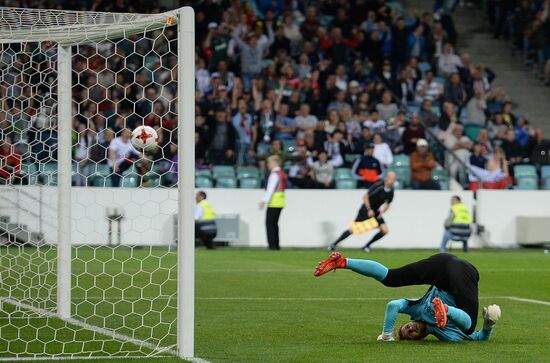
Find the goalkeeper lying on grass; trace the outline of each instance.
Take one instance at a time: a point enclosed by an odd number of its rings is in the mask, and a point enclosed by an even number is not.
[[[314,275],[318,277],[332,270],[345,268],[377,280],[389,287],[397,287],[415,285],[432,285],[423,297],[417,300],[403,299],[390,301],[387,305],[382,335],[378,336],[378,340],[389,341],[394,341],[393,331],[398,312],[409,315],[412,320],[399,328],[398,335],[401,340],[419,340],[431,333],[441,341],[488,340],[492,333],[494,325],[500,317],[500,307],[496,305],[491,305],[483,309],[484,324],[482,330],[474,331],[477,323],[478,307],[478,286],[479,274],[476,268],[468,262],[448,253],[440,253],[423,260],[394,269],[389,269],[377,262],[371,260],[347,259],[339,253],[335,252],[319,263],[315,270]]]

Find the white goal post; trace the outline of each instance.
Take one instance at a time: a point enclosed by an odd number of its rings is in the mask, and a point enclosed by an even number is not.
[[[39,52],[47,52],[41,49],[44,44],[52,47],[56,46],[57,53],[50,59],[57,64],[57,97],[48,94],[57,106],[57,160],[56,183],[48,185],[57,187],[56,215],[57,221],[57,241],[45,241],[43,245],[32,245],[30,253],[28,246],[7,247],[6,251],[12,251],[15,247],[14,257],[4,258],[0,274],[12,277],[16,269],[10,270],[14,265],[19,269],[18,261],[23,257],[34,275],[30,278],[38,276],[32,263],[36,255],[45,260],[50,250],[55,251],[56,284],[50,289],[56,293],[55,309],[39,299],[31,300],[27,299],[19,300],[19,295],[9,293],[23,287],[7,286],[0,288],[0,302],[3,309],[10,304],[12,310],[3,313],[9,324],[15,315],[30,319],[27,324],[18,328],[18,338],[26,348],[31,346],[37,341],[25,342],[23,337],[25,329],[33,328],[27,309],[48,324],[53,320],[58,319],[84,330],[92,329],[94,338],[104,336],[123,341],[117,351],[106,353],[105,343],[95,350],[89,347],[86,341],[82,342],[83,352],[67,353],[62,346],[58,354],[79,358],[81,353],[83,358],[97,356],[133,356],[134,351],[148,355],[175,354],[183,358],[194,358],[194,278],[194,266],[195,240],[194,236],[195,172],[194,150],[195,146],[195,49],[194,11],[190,6],[160,14],[126,14],[11,8],[0,7],[0,46],[21,43],[21,54],[27,45],[34,42]],[[92,314],[83,319],[73,315],[75,299],[94,299],[89,291],[113,290],[117,287],[121,292],[122,300],[134,309],[125,315],[116,311],[116,301],[109,306],[115,312],[112,316],[120,316],[122,322],[136,315],[138,305],[133,301],[125,298],[125,290],[115,285],[115,277],[126,274],[126,265],[141,263],[133,254],[140,250],[129,247],[128,260],[118,260],[116,247],[106,253],[108,257],[101,261],[103,250],[92,248],[90,254],[92,260],[78,260],[78,264],[86,267],[95,262],[101,269],[97,276],[92,276],[91,271],[75,272],[72,263],[80,251],[74,251],[75,212],[72,208],[75,204],[73,187],[75,170],[73,157],[74,139],[73,119],[75,116],[73,96],[74,83],[73,52],[79,45],[93,43],[97,49],[101,42],[112,40],[114,47],[118,46],[118,39],[130,39],[137,34],[162,30],[167,27],[177,27],[177,53],[172,54],[177,58],[177,65],[171,71],[177,87],[176,100],[168,100],[166,108],[177,107],[177,181],[170,186],[174,191],[177,185],[177,199],[176,210],[178,227],[176,235],[179,246],[177,250],[177,276],[173,276],[177,287],[177,303],[174,328],[171,321],[164,321],[164,313],[170,309],[171,294],[164,291],[165,287],[153,274],[159,271],[171,277],[171,267],[163,264],[165,260],[170,260],[170,256],[162,252],[157,253],[152,247],[148,247],[150,252],[143,254],[145,259],[160,261],[143,285],[139,285],[135,288],[136,294],[131,299],[143,299],[146,291],[160,291],[169,302],[164,310],[157,311],[154,305],[155,301],[143,302],[143,306],[147,306],[155,315],[161,317],[158,325],[149,322],[148,328],[153,335],[160,325],[162,333],[168,336],[177,329],[175,341],[162,337],[154,339],[154,344],[135,333],[142,328],[138,324],[123,328],[131,332],[125,335],[113,327],[96,325],[91,321],[107,321],[109,315],[96,316]],[[13,194],[5,193],[5,200],[0,197],[0,210],[12,211],[18,208],[24,208],[24,202],[20,203],[21,194],[29,193],[24,186],[7,184],[0,192],[9,190]],[[98,279],[111,270],[111,265],[121,265],[121,271],[112,275],[104,277],[114,285],[81,287],[79,278]],[[0,83],[4,82],[4,92],[9,95],[13,94],[13,87],[18,86],[18,82],[32,89],[33,85],[14,76],[12,85],[6,71],[2,76]],[[48,357],[49,342],[43,342],[45,347],[14,353],[16,357],[39,357],[43,354]],[[0,337],[0,360],[11,355],[11,342],[5,342],[8,351],[2,351],[2,337]],[[0,233],[4,233],[9,243],[15,237],[7,230],[10,224],[6,220],[4,229],[0,223]],[[94,313],[102,308],[100,299],[89,304]],[[16,283],[26,281],[28,270],[17,274]],[[137,55],[147,60],[134,46],[133,53],[123,54],[122,59]],[[50,208],[50,204],[46,203],[41,199],[36,199],[36,203],[42,208]],[[84,186],[89,186],[89,182],[94,175],[84,175]],[[99,198],[93,192],[89,198],[99,206]],[[170,40],[161,39],[163,43],[167,43],[168,52],[172,52]],[[84,85],[83,87],[90,95],[94,85]],[[41,196],[49,191],[41,185],[38,189]],[[19,227],[30,236],[31,232],[22,226],[21,221],[17,221]],[[72,291],[82,291],[83,297],[72,296]],[[136,76],[139,69],[123,69]],[[139,349],[127,348],[126,343],[139,345]],[[157,201],[155,207],[163,210],[162,201]],[[3,58],[12,56],[7,54],[0,54],[0,67]],[[46,105],[46,101],[35,101],[42,107]],[[137,271],[131,277],[132,282],[141,271]],[[154,199],[146,194],[145,203]],[[25,73],[27,64],[19,68]],[[171,195],[172,191],[168,190],[162,195]],[[54,159],[50,152],[48,163]],[[41,171],[42,164],[39,164],[37,174]],[[27,178],[34,180],[30,171]],[[27,297],[27,293],[23,291],[20,295]],[[18,196],[10,200],[8,195]],[[129,116],[125,115],[124,126]],[[163,91],[165,85],[157,87]],[[86,61],[90,63],[93,54]],[[122,64],[127,67],[126,58]],[[11,117],[9,109],[5,113]],[[115,78],[118,72],[112,71]],[[42,216],[39,223],[42,227]],[[35,306],[34,301],[40,301]],[[153,77],[151,82],[157,81]],[[109,237],[111,232],[109,223]],[[5,69],[9,69],[9,63]]]

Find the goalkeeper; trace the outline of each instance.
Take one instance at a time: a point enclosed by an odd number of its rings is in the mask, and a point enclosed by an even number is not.
[[[338,252],[334,252],[326,259],[320,262],[314,272],[314,276],[320,276],[332,270],[344,268],[375,279],[389,287],[397,287],[415,285],[432,285],[421,299],[400,299],[391,301],[387,304],[383,330],[377,340],[394,341],[394,326],[398,313],[408,314],[412,320],[399,328],[398,335],[401,340],[419,340],[431,334],[443,341],[480,340],[488,340],[492,333],[494,324],[500,317],[500,306],[491,305],[483,309],[484,324],[482,329],[474,331],[477,323],[478,307],[478,285],[479,275],[477,269],[468,262],[448,253],[440,253],[423,260],[394,269],[389,269],[381,264],[371,260],[347,259]]]

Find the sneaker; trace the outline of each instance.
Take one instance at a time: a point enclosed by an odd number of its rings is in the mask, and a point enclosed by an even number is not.
[[[329,245],[327,249],[328,249],[329,252],[332,252],[336,250],[336,245],[332,244],[330,245]]]
[[[447,317],[448,307],[442,302],[440,298],[434,298],[432,301],[434,312],[436,324],[439,328],[445,328],[447,323]]]
[[[332,252],[330,256],[319,263],[316,267],[314,272],[314,276],[318,277],[323,275],[330,271],[346,267],[347,262],[345,257],[341,253],[337,252]]]
[[[366,246],[361,249],[361,250],[366,253],[369,253],[373,251],[368,247]]]
[[[494,304],[483,308],[484,327],[490,328],[491,327],[495,325],[496,323],[500,318],[501,314],[501,310],[499,306]]]

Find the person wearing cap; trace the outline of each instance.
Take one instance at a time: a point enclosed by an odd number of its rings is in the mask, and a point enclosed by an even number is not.
[[[196,193],[195,220],[195,238],[203,242],[207,249],[214,249],[213,241],[217,234],[216,218],[216,214],[210,202],[206,200],[207,196],[204,191],[199,191]]]
[[[279,239],[279,230],[278,221],[283,208],[286,206],[285,192],[287,184],[287,176],[280,166],[281,162],[278,156],[272,155],[267,158],[267,166],[270,172],[265,193],[259,206],[262,211],[267,205],[266,219],[266,227],[268,246],[269,250],[280,250]]]
[[[439,190],[440,186],[436,181],[432,179],[432,170],[437,167],[437,164],[432,153],[428,151],[428,143],[425,139],[421,138],[416,141],[416,150],[410,155],[411,171],[411,186],[413,189],[432,190]]]
[[[380,163],[373,155],[374,149],[374,144],[371,142],[367,142],[364,147],[364,155],[360,158],[355,161],[352,167],[352,172],[354,176],[358,179],[358,187],[369,187],[380,180],[380,174],[382,173],[382,169]]]

